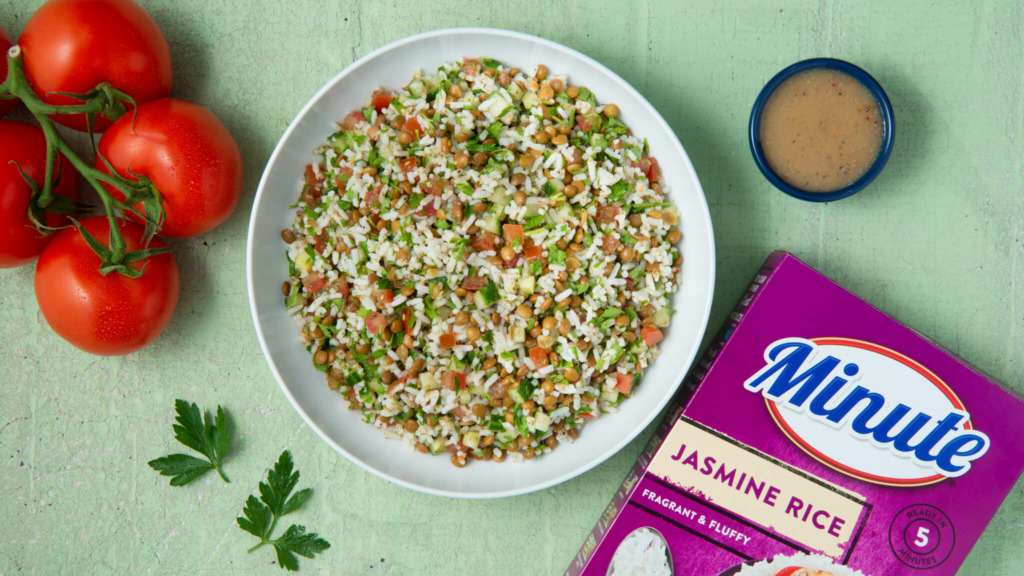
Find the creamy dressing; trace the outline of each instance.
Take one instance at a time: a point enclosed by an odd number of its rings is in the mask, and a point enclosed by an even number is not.
[[[880,151],[884,126],[877,100],[865,86],[848,74],[828,69],[815,69],[797,74],[780,85],[769,98],[761,114],[760,141],[767,164],[780,178],[795,187],[808,192],[828,192],[843,188],[853,183],[867,172]]]

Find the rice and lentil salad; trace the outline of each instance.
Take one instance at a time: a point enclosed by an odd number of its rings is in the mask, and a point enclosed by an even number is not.
[[[648,155],[647,143],[622,124],[616,104],[598,104],[593,93],[539,66],[530,74],[483,57],[444,64],[429,78],[418,72],[401,93],[373,92],[364,109],[349,114],[318,151],[322,160],[307,167],[293,226],[281,232],[287,248],[291,279],[282,285],[287,305],[302,319],[301,338],[328,381],[367,422],[427,453],[450,453],[452,463],[461,468],[468,460],[532,459],[576,438],[583,424],[610,412],[634,391],[642,373],[655,358],[671,313],[670,297],[679,284],[678,211],[667,199],[656,160]]]

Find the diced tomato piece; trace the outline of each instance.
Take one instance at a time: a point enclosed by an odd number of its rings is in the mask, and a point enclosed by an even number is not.
[[[324,179],[322,174],[318,176],[312,164],[307,164],[304,174],[305,183],[312,187],[319,188]]]
[[[336,176],[334,182],[340,191],[346,190],[348,181],[350,180],[353,174],[352,168],[348,166],[343,166],[339,168],[340,175]]]
[[[326,284],[326,278],[318,272],[309,272],[302,281],[305,289],[307,293],[315,293],[322,289]]]
[[[411,308],[406,308],[401,311],[401,316],[403,327],[407,330],[411,330],[412,324],[413,312]]]
[[[410,157],[399,161],[399,167],[403,172],[408,173],[414,171],[418,166],[418,160],[414,157]]]
[[[591,413],[579,413],[578,416],[582,419],[587,420],[591,420],[596,418],[596,415],[595,415]]]
[[[440,196],[443,192],[444,188],[444,184],[442,180],[436,177],[430,177],[424,182],[420,184],[420,188],[431,195]]]
[[[506,245],[519,248],[524,246],[525,239],[522,226],[513,224],[504,224],[503,229],[504,237]],[[518,239],[518,244],[514,241]]]
[[[625,395],[629,395],[631,389],[634,376],[620,373],[616,375],[617,380],[614,389]]]
[[[602,250],[607,254],[614,254],[621,245],[619,238],[614,234],[605,234],[602,243]]]
[[[480,251],[495,251],[495,241],[497,236],[487,231],[476,236],[470,245],[473,248]]]
[[[430,217],[435,215],[437,211],[437,207],[433,197],[431,197],[424,201],[420,210],[419,214],[424,217]]]
[[[454,416],[459,419],[464,419],[468,416],[466,412],[460,405],[456,405],[451,411]]]
[[[531,262],[543,257],[543,247],[539,246],[531,246],[524,249],[524,255],[527,261]]]
[[[378,113],[382,113],[385,109],[389,107],[393,97],[390,93],[383,91],[377,91],[372,95],[371,104]]]
[[[657,160],[653,157],[645,157],[638,163],[632,163],[633,166],[640,169],[650,182],[654,183],[660,181],[660,177],[661,171]]]
[[[517,254],[515,257],[508,261],[504,262],[504,267],[507,269],[511,269],[517,267],[521,259],[521,255]]]
[[[660,181],[660,177],[661,171],[658,162],[654,157],[649,157],[650,163],[648,168],[646,174],[650,182],[655,183]]]
[[[367,192],[364,198],[364,204],[367,206],[371,206],[377,199],[382,189],[382,185],[378,184],[377,186]]]
[[[397,379],[391,384],[387,390],[387,394],[390,395],[394,394],[399,388],[403,386],[406,381],[407,381],[408,375],[401,377]]]
[[[425,132],[418,120],[414,117],[410,117],[401,128],[402,132],[408,133],[418,140],[418,139],[422,138]]]
[[[383,299],[385,303],[390,304],[394,301],[395,296],[393,290],[389,289],[383,289]]]
[[[366,317],[365,321],[366,327],[369,333],[375,335],[379,334],[387,323],[386,317],[382,314],[378,312],[372,312]]]
[[[810,572],[806,569],[801,567],[787,567],[779,571],[775,576],[809,576]]]
[[[529,354],[532,362],[538,370],[549,365],[548,356],[544,349],[538,346],[530,349]]]
[[[327,240],[330,238],[326,230],[325,230],[315,237],[314,242],[314,249],[318,254],[322,254],[327,246]]]
[[[345,130],[354,130],[360,122],[365,122],[365,118],[361,110],[355,110],[346,115],[342,122],[342,128]]]
[[[486,286],[488,282],[487,278],[479,276],[466,276],[463,280],[461,287],[466,290],[471,291],[476,291],[481,289]]]
[[[464,373],[448,371],[443,373],[442,380],[442,385],[446,388],[458,392],[466,386],[466,377]]]
[[[463,63],[463,69],[465,76],[471,78],[479,74],[482,69],[482,64],[478,59],[472,58],[464,58]]]
[[[349,289],[350,289],[348,281],[344,278],[340,278],[331,284],[331,288],[340,292],[342,298],[347,298],[349,294]]]
[[[441,350],[447,350],[453,348],[456,344],[456,338],[454,332],[450,332],[440,336],[439,341],[439,346]]]
[[[659,328],[652,326],[644,326],[641,330],[641,336],[647,346],[653,346],[662,340],[664,336]]]
[[[582,131],[587,132],[591,131],[592,126],[592,122],[593,116],[589,115],[576,115],[576,124]]]
[[[615,218],[622,211],[616,206],[599,205],[596,210],[595,221],[602,223],[608,223],[613,222]]]

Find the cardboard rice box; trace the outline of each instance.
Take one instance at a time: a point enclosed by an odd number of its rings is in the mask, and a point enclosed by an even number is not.
[[[789,254],[777,252],[766,261],[721,334],[693,373],[676,403],[565,574],[569,576],[660,576],[953,575],[1024,469],[1024,401],[925,338],[878,311]]]

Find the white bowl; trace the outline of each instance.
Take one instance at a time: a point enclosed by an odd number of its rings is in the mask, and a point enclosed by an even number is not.
[[[435,495],[468,498],[505,497],[542,489],[575,477],[602,462],[635,438],[669,401],[695,357],[705,331],[712,300],[715,266],[712,226],[705,198],[691,163],[672,130],[650,104],[619,76],[585,55],[548,40],[506,30],[465,28],[433,31],[395,42],[360,59],[327,83],[298,114],[278,144],[261,178],[252,212],[247,245],[247,278],[252,316],[264,354],[285,395],[310,426],[335,449],[366,470],[398,484]],[[341,395],[328,389],[322,374],[313,368],[310,355],[299,342],[299,325],[284,307],[280,287],[289,274],[279,231],[290,226],[295,211],[287,207],[298,198],[304,166],[318,158],[312,151],[334,132],[334,123],[361,106],[376,87],[399,89],[419,68],[429,73],[445,62],[484,55],[527,70],[544,63],[551,71],[568,73],[571,83],[589,87],[601,102],[616,102],[627,125],[649,141],[651,154],[658,159],[673,200],[680,209],[683,257],[682,286],[671,304],[677,312],[662,344],[663,355],[649,369],[633,397],[622,403],[619,412],[586,425],[575,443],[562,445],[548,456],[521,463],[472,461],[463,469],[454,468],[448,458],[419,454],[403,442],[388,439],[344,407]]]

